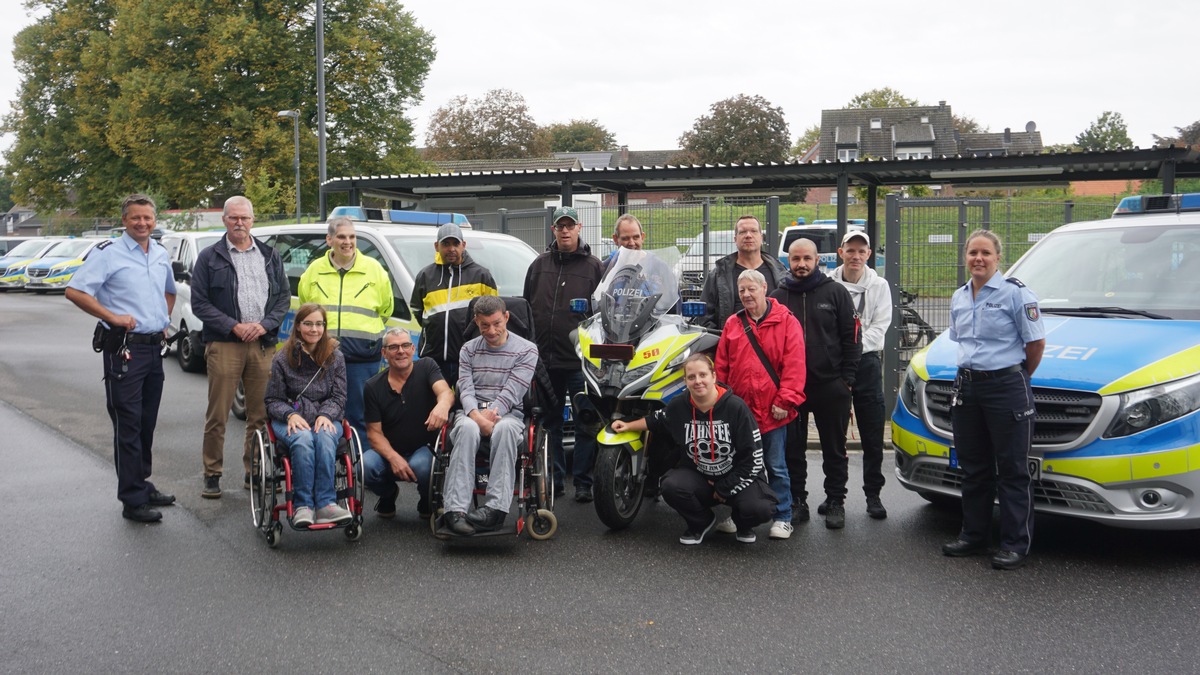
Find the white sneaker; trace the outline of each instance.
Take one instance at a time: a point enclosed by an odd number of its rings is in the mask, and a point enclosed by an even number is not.
[[[772,539],[782,540],[790,538],[793,531],[793,527],[791,523],[786,521],[774,521],[769,532],[769,538]]]
[[[737,532],[737,529],[731,517],[727,517],[717,523],[714,528],[717,532],[733,534]]]
[[[352,519],[351,513],[337,504],[333,503],[319,509],[316,513],[316,524],[343,523]]]
[[[297,527],[304,527],[311,526],[314,522],[314,514],[313,509],[305,506],[301,506],[296,509],[292,520],[293,525]]]

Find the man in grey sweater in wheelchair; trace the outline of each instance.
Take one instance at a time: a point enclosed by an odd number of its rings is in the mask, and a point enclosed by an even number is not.
[[[537,345],[507,331],[508,313],[503,300],[495,296],[484,296],[476,301],[473,318],[481,335],[467,342],[460,351],[460,370],[457,386],[463,412],[456,420],[450,432],[452,450],[445,477],[444,498],[444,523],[452,533],[464,535],[497,530],[502,526],[512,503],[517,455],[524,431],[522,401],[530,386],[538,360]],[[467,514],[475,484],[475,459],[482,437],[490,437],[490,472],[484,505]]]

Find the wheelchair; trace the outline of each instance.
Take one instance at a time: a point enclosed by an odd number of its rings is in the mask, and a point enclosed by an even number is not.
[[[342,437],[338,443],[335,459],[335,486],[337,503],[352,513],[352,519],[345,523],[328,523],[299,526],[292,524],[294,513],[290,456],[285,445],[278,441],[269,421],[256,433],[257,453],[252,460],[251,481],[251,506],[254,526],[264,536],[268,546],[274,548],[281,542],[283,530],[281,513],[293,530],[304,531],[344,529],[347,540],[356,541],[361,537],[363,520],[364,478],[362,446],[357,433],[346,421],[342,422]]]
[[[445,528],[443,522],[443,486],[452,448],[449,441],[450,431],[461,410],[456,410],[447,424],[440,430],[433,449],[433,461],[429,486],[430,524],[435,537],[442,540],[475,538],[502,535],[520,535],[526,530],[534,540],[547,540],[557,531],[557,519],[554,513],[553,466],[549,451],[549,433],[541,422],[541,409],[535,405],[534,397],[527,393],[525,403],[524,432],[516,462],[516,477],[514,481],[514,497],[516,501],[516,517],[506,518],[504,526],[494,531],[480,532],[473,535],[457,535]],[[481,498],[485,495],[489,476],[490,438],[482,438],[475,460],[475,484],[472,494],[473,507],[479,508]]]

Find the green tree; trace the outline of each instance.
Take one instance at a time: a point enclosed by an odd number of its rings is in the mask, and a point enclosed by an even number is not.
[[[1169,147],[1175,145],[1180,145],[1189,146],[1200,145],[1200,119],[1185,127],[1176,127],[1176,136],[1160,136],[1152,133],[1156,146],[1161,147]]]
[[[869,90],[858,95],[851,99],[844,107],[853,109],[868,108],[899,108],[921,106],[920,102],[916,99],[911,99],[904,96],[897,91],[889,87],[883,87]]]
[[[617,148],[616,137],[595,119],[589,120],[572,120],[567,123],[553,123],[539,129],[550,152],[582,152],[612,150]]]
[[[523,95],[506,89],[494,89],[481,98],[469,99],[465,96],[456,96],[432,114],[426,138],[426,157],[431,161],[485,159],[510,159],[545,156],[549,151],[545,140],[529,111]]]
[[[791,155],[798,158],[803,155],[819,142],[820,138],[821,128],[819,125],[811,125],[798,137],[791,150]]]
[[[12,177],[4,170],[0,168],[0,213],[4,213],[10,210],[16,204],[12,198],[13,184]]]
[[[1100,151],[1115,150],[1132,147],[1133,143],[1128,135],[1126,123],[1120,113],[1109,111],[1105,111],[1086,129],[1075,138],[1075,145],[1083,151]]]
[[[953,126],[960,134],[973,133],[984,133],[989,130],[974,118],[966,115],[952,114],[952,121]]]
[[[218,203],[224,196],[245,190],[244,177],[262,170],[281,181],[292,176],[293,139],[291,121],[276,117],[279,109],[301,110],[304,195],[314,209],[317,200],[314,18],[311,4],[297,0],[262,0],[250,4],[232,0],[94,0],[90,2],[30,0],[29,8],[47,12],[15,38],[14,58],[23,76],[17,104],[3,126],[17,138],[5,157],[16,178],[17,198],[50,208],[74,205],[84,214],[108,213],[123,194],[149,184],[170,198],[162,207]],[[326,0],[327,160],[330,174],[395,172],[420,163],[411,147],[413,130],[403,111],[420,100],[420,88],[434,55],[432,36],[416,25],[411,15],[386,0]]]
[[[763,162],[785,161],[791,148],[789,129],[781,108],[772,105],[761,96],[748,96],[743,94],[712,104],[709,115],[698,117],[692,128],[678,138],[684,153],[695,163]]]

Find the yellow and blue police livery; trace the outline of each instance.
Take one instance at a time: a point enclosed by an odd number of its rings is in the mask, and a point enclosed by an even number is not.
[[[91,252],[99,244],[108,239],[71,239],[58,244],[48,251],[44,257],[29,264],[25,272],[25,289],[37,292],[45,292],[51,290],[64,290],[73,275],[82,265]]]
[[[15,289],[23,288],[25,284],[25,270],[28,265],[43,256],[49,250],[61,241],[61,239],[34,239],[23,242],[13,249],[5,256],[0,258],[0,290]]]
[[[1150,529],[1200,529],[1200,194],[1133,197],[1123,201],[1111,219],[1066,225],[1045,236],[1009,270],[1038,296],[1038,305],[1025,311],[1039,313],[1046,340],[1044,357],[1031,380],[1036,410],[1033,446],[1029,461],[1036,511],[1083,518],[1117,526]],[[959,348],[945,333],[911,360],[891,422],[897,477],[903,485],[932,500],[960,496],[961,473],[949,463],[953,444],[950,409]]]

